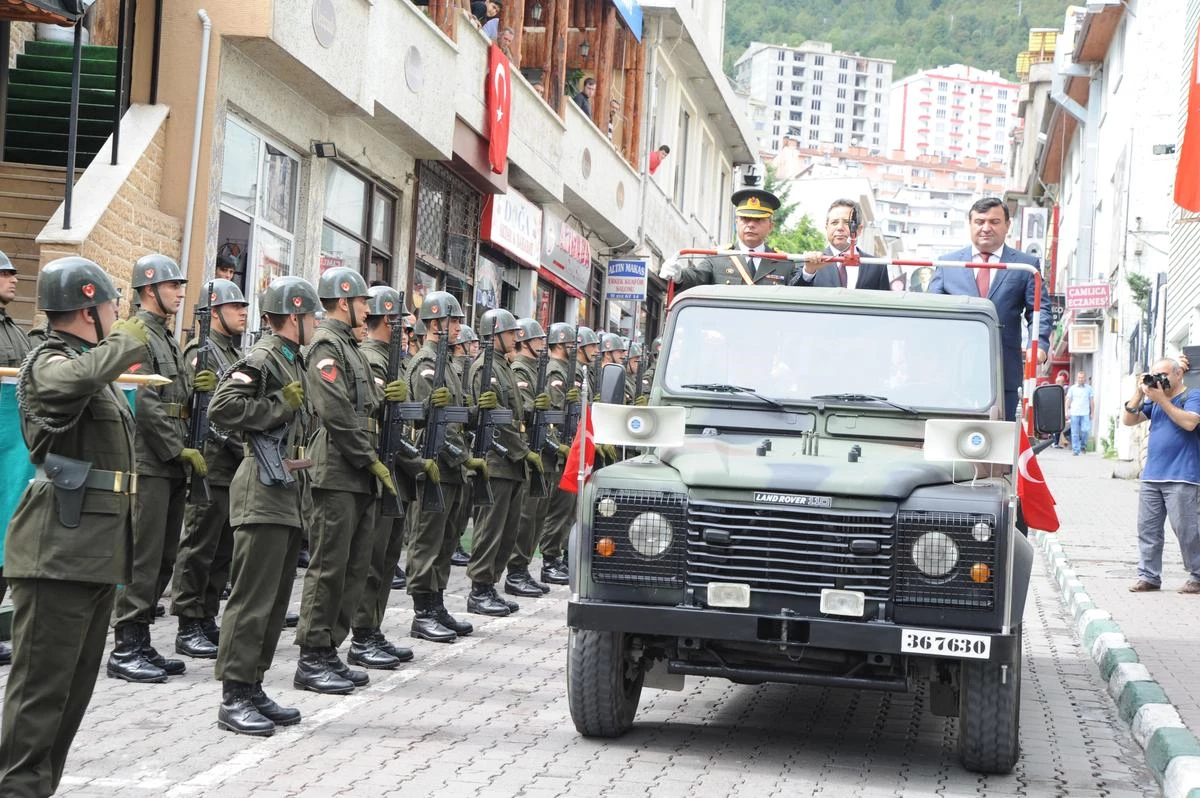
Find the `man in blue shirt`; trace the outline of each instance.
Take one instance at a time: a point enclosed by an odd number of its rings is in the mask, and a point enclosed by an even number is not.
[[[1088,385],[1085,372],[1079,371],[1076,376],[1076,383],[1066,391],[1067,408],[1070,419],[1070,427],[1073,453],[1076,457],[1086,450],[1087,441],[1094,409],[1094,394],[1092,386]]]
[[[1134,427],[1149,418],[1151,422],[1146,463],[1143,470],[1138,519],[1139,564],[1137,581],[1128,589],[1132,592],[1147,592],[1160,590],[1165,520],[1169,519],[1179,541],[1184,564],[1190,578],[1178,592],[1186,594],[1200,594],[1200,483],[1200,391],[1190,391],[1183,383],[1183,371],[1178,362],[1164,358],[1156,363],[1152,372],[1139,380],[1133,396],[1123,409],[1123,424]]]

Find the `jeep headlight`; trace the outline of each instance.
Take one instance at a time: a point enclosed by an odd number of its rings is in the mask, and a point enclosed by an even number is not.
[[[926,576],[938,578],[948,576],[956,565],[959,557],[958,547],[950,536],[941,532],[929,532],[920,536],[915,542],[912,548],[912,559],[917,568]]]
[[[669,549],[672,539],[672,527],[668,520],[661,514],[651,511],[639,513],[631,522],[628,529],[628,534],[631,545],[638,553],[647,558],[657,558],[663,554]]]

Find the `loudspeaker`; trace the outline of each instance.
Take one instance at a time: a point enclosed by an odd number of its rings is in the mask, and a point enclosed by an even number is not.
[[[595,442],[617,446],[682,446],[684,439],[686,408],[676,406],[648,406],[644,407],[596,403],[589,406],[588,412],[592,415]]]
[[[954,460],[1013,465],[1017,430],[1016,422],[939,419],[926,420],[925,432],[924,456],[926,460],[948,461]]]

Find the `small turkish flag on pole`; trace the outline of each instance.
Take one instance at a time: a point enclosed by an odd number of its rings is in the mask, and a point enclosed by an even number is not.
[[[1055,532],[1059,529],[1060,523],[1055,510],[1055,502],[1044,479],[1042,472],[1031,447],[1024,426],[1017,431],[1020,437],[1017,482],[1017,491],[1025,521],[1029,527],[1048,532]]]
[[[489,48],[489,66],[487,76],[486,94],[488,119],[486,129],[489,141],[488,157],[492,171],[497,174],[503,174],[506,168],[510,128],[511,96],[510,62],[498,45],[494,41]]]
[[[571,493],[578,493],[580,484],[588,479],[592,473],[595,456],[595,448],[593,426],[589,405],[585,395],[582,405],[582,419],[578,425],[576,435],[570,449],[559,486],[561,490]],[[585,379],[583,393],[586,394],[587,388]],[[581,448],[583,462],[581,467]]]
[[[1177,205],[1191,212],[1200,212],[1200,27],[1198,27],[1194,47],[1188,94],[1188,111],[1183,141],[1179,155],[1174,192],[1174,200]]]

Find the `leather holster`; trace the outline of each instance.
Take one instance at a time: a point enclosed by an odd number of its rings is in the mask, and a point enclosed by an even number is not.
[[[47,454],[42,465],[42,470],[53,485],[60,524],[68,528],[76,528],[80,524],[88,474],[91,470],[91,463],[69,458],[55,454]]]

